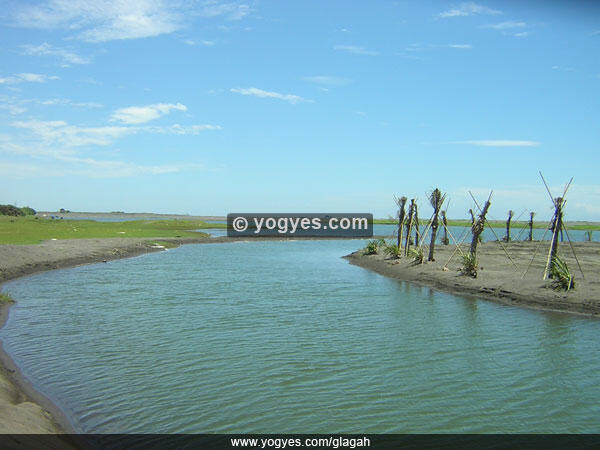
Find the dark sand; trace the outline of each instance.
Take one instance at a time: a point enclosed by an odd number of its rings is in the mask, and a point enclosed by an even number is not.
[[[585,278],[580,273],[569,244],[565,242],[559,246],[559,256],[567,262],[571,271],[575,276],[575,289],[567,292],[552,290],[550,280],[542,280],[550,242],[545,241],[539,246],[537,254],[525,277],[523,276],[539,242],[518,242],[509,243],[489,242],[478,245],[478,253],[480,270],[477,279],[463,275],[458,271],[462,264],[462,259],[458,250],[444,271],[445,266],[456,246],[435,246],[435,261],[415,265],[411,258],[404,257],[398,260],[389,259],[383,255],[364,256],[358,251],[346,257],[351,263],[392,278],[412,282],[454,294],[491,300],[502,303],[540,309],[596,316],[600,315],[600,242],[580,242],[572,243],[583,270]],[[502,248],[503,245],[517,266],[513,265]],[[460,248],[463,253],[468,252],[468,246],[464,245]]]

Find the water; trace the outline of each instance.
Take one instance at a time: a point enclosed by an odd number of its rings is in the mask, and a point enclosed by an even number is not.
[[[455,242],[463,242],[470,243],[472,235],[470,227],[448,226],[449,233],[448,238],[451,244]],[[506,234],[505,228],[495,228],[485,227],[481,237],[483,242],[502,240]],[[397,225],[387,224],[374,224],[373,231],[374,235],[379,236],[397,236]],[[527,240],[530,229],[520,226],[513,226],[511,229],[511,240]],[[565,243],[570,238],[573,242],[578,241],[587,241],[588,239],[584,230],[570,230],[568,233],[569,237],[564,232],[563,237]],[[551,240],[552,234],[551,230],[541,229],[533,229],[533,240]],[[600,231],[592,231],[592,241],[600,242]],[[436,242],[440,243],[443,236],[443,229],[439,227]],[[425,240],[425,243],[429,244],[430,238],[431,228],[427,230],[428,236]],[[419,228],[423,234],[426,230],[426,227],[422,226]],[[414,236],[414,230],[411,234]]]
[[[528,310],[462,298],[391,280],[348,263],[339,257],[363,246],[365,241],[325,241],[259,242],[192,245],[136,258],[43,273],[9,282],[5,288],[18,300],[0,337],[26,377],[65,412],[78,432],[210,433],[273,432],[373,432],[599,432],[600,364],[600,322],[586,318]]]

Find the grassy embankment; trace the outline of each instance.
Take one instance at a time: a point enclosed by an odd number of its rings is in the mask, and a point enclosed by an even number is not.
[[[600,224],[573,224],[569,225],[567,221],[568,230],[592,230],[590,231],[600,230]],[[448,220],[448,226],[467,227],[471,226],[470,220]],[[506,221],[493,221],[491,220],[486,223],[495,228],[506,228]],[[374,224],[390,224],[397,225],[397,220],[389,219],[374,219]],[[541,222],[534,222],[533,228],[539,229],[543,229],[549,226],[547,222],[539,221]],[[526,226],[528,226],[528,222],[524,221],[512,221],[512,227],[516,228]]]
[[[116,222],[103,222],[88,220],[56,220],[26,216],[22,217],[0,216],[0,244],[15,244],[19,245],[36,244],[49,239],[106,238],[126,237],[139,238],[159,238],[202,237],[208,234],[192,230],[214,228],[226,228],[225,224],[210,224],[202,221],[184,220],[159,220],[155,221],[147,220]],[[157,241],[157,243],[168,247],[168,243]]]

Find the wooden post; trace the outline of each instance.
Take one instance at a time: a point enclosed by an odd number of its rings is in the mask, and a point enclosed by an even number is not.
[[[414,208],[414,216],[415,236],[415,246],[419,247],[420,239],[419,221],[418,216],[418,208],[416,203],[415,201]]]
[[[408,212],[408,216],[406,222],[405,248],[405,256],[407,256],[409,251],[410,245],[412,225],[413,221],[414,211],[415,200],[411,198],[411,201]]]
[[[435,261],[434,256],[434,250],[436,237],[439,223],[438,218],[439,212],[445,197],[437,187],[430,195],[430,202],[434,211],[432,220],[431,225],[431,238],[429,250],[428,261]]]
[[[557,256],[558,252],[558,242],[559,234],[562,230],[563,226],[562,223],[563,213],[562,209],[563,205],[563,198],[559,197],[554,199],[555,213],[552,222],[551,229],[553,233],[552,238],[551,245],[544,274],[544,279],[552,278],[551,269]]]
[[[395,200],[399,208],[398,215],[398,221],[397,242],[397,246],[400,250],[402,244],[402,240],[403,230],[405,219],[405,205],[408,198],[404,196],[399,199]]]
[[[508,214],[508,218],[506,224],[506,233],[505,240],[506,242],[510,242],[510,227],[513,215],[514,214],[512,210],[509,210]]]
[[[442,244],[445,245],[449,245],[448,233],[447,228],[447,224],[446,211],[441,211],[442,221],[443,227],[443,231]]]
[[[480,239],[480,236],[484,229],[485,221],[485,217],[487,213],[490,206],[490,202],[491,201],[487,200],[484,205],[483,209],[476,222],[472,226],[472,240],[470,248],[470,253],[473,258],[476,258],[477,248],[478,243]]]
[[[534,212],[530,212],[529,228],[529,233],[528,240],[531,241],[533,240],[533,219],[535,215],[535,213]]]
[[[472,227],[475,223],[475,216],[472,209],[469,209],[469,211],[471,218],[471,225]]]

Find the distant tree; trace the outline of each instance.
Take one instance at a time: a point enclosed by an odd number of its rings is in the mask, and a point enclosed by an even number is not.
[[[21,216],[26,215],[20,209],[13,205],[0,205],[0,215],[15,216]]]
[[[33,208],[29,207],[23,207],[19,209],[23,212],[23,214],[27,216],[28,215],[35,215],[36,213],[36,212]]]
[[[66,210],[63,208],[62,208],[58,211],[61,213],[65,213],[68,211]]]

